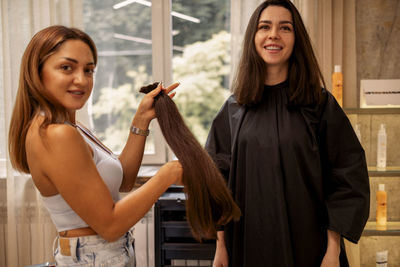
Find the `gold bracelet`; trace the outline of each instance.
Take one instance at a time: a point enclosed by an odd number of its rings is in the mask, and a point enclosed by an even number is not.
[[[144,136],[148,136],[150,131],[148,130],[150,129],[145,130],[138,128],[132,125],[130,128],[130,132],[137,135]]]

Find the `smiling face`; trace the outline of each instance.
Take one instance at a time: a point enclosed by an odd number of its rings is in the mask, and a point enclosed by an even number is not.
[[[292,16],[289,10],[280,6],[269,6],[263,10],[259,18],[257,31],[255,35],[254,42],[258,55],[263,59],[267,66],[267,72],[272,68],[278,68],[287,72],[289,63],[289,59],[292,53],[295,41],[295,37]]]
[[[74,114],[76,110],[82,108],[88,99],[91,93],[93,85],[93,76],[95,65],[93,55],[91,50],[87,44],[80,40],[67,40],[61,45],[55,53],[50,56],[44,63],[41,72],[41,80],[45,91],[49,94],[52,99],[62,105],[70,114]]]

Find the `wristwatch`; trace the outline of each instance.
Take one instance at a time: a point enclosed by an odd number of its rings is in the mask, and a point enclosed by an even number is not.
[[[148,130],[150,129],[145,130],[138,128],[132,125],[130,128],[131,133],[138,135],[144,136],[148,136],[150,131]]]

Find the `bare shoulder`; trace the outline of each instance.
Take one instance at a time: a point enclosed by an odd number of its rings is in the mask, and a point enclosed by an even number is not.
[[[80,159],[87,156],[91,159],[91,152],[83,138],[76,128],[68,124],[51,124],[44,128],[40,129],[40,121],[34,121],[31,126],[28,132],[25,145],[26,147],[27,158],[30,169],[32,171],[36,168],[44,171],[48,169],[48,167],[64,164],[67,160],[67,158]]]
[[[72,141],[82,140],[81,136],[76,128],[68,124],[50,124],[45,130],[44,137],[47,141],[51,143],[58,144],[62,141],[62,143]]]
[[[72,149],[77,146],[85,144],[84,140],[76,128],[70,125],[66,124],[51,124],[45,128],[40,128],[37,122],[34,122],[30,129],[29,129],[26,141],[27,153],[31,148],[32,152],[37,151],[43,153],[47,152],[51,153],[60,149],[66,149],[64,148]]]
[[[88,147],[77,129],[70,125],[64,124],[52,124],[44,128],[40,128],[41,120],[41,118],[34,119],[28,131],[25,144],[27,159],[31,175],[35,184],[43,195],[52,195],[58,192],[53,183],[53,176],[49,174],[54,173],[54,169],[59,169],[66,165],[65,163],[73,159],[80,160],[90,154],[88,151]]]
[[[77,160],[88,160],[92,159],[92,152],[90,148],[82,136],[76,128],[70,125],[66,124],[53,124],[48,126],[44,135],[43,145],[47,155],[51,157],[52,161],[57,160],[64,163],[64,160],[68,160],[69,162]]]

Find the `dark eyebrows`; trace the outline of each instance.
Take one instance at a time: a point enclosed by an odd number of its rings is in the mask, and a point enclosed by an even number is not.
[[[261,20],[260,19],[259,24],[264,23],[268,24],[272,24],[272,21],[268,20]],[[279,21],[279,24],[289,24],[293,25],[294,24],[290,21]]]
[[[71,58],[67,57],[63,57],[63,58],[76,64],[80,63],[78,61],[78,60]],[[94,62],[90,62],[85,65],[95,65]]]

